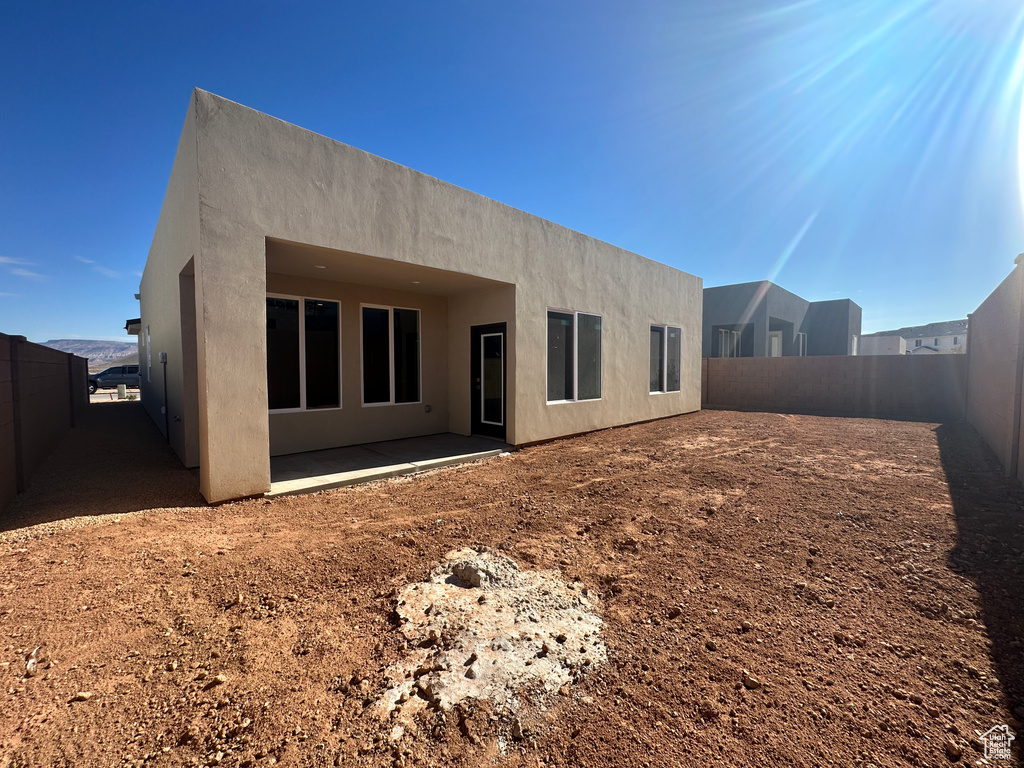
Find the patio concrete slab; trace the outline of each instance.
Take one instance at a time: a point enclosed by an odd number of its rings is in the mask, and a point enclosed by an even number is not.
[[[446,433],[433,435],[275,457],[271,458],[271,489],[266,497],[305,493],[341,487],[463,463],[497,455],[511,448],[506,444],[485,438],[469,437]]]

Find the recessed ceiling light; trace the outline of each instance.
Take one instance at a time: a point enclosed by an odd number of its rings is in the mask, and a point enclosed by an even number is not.
[[[416,280],[412,281],[413,284],[420,284],[420,281]]]
[[[320,269],[326,269],[326,266],[324,265],[314,265],[315,268]]]

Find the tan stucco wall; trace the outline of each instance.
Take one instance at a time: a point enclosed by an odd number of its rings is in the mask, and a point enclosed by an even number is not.
[[[448,345],[447,300],[442,297],[327,281],[272,274],[267,274],[267,289],[270,293],[340,301],[341,315],[342,408],[335,409],[270,414],[270,455],[276,455],[448,431]],[[363,406],[361,401],[360,308],[362,303],[419,309],[421,329],[421,403],[405,404]]]
[[[471,326],[506,323],[506,440],[513,444],[516,439],[516,386],[516,326],[515,286],[507,286],[456,295],[449,298],[449,387],[448,391],[450,420],[448,431],[469,436],[471,430]]]
[[[199,466],[200,456],[198,369],[198,352],[197,317],[194,260],[190,260],[179,276],[179,300],[181,345],[180,354],[180,379],[183,392],[175,397],[175,403],[180,402],[180,413],[174,412],[171,421],[172,435],[182,443],[186,467]],[[179,381],[177,366],[175,382]]]
[[[518,359],[516,385],[516,444],[521,444],[700,409],[701,280],[678,270],[623,252],[612,254],[575,239],[562,252],[566,259],[545,259],[545,278],[517,284],[516,342]],[[551,404],[546,403],[547,311],[549,307],[602,315],[602,400]],[[681,392],[649,395],[649,331],[651,324],[665,324],[682,328]]]
[[[179,274],[199,250],[199,190],[194,96],[186,116],[161,212],[140,284],[140,364],[142,403],[162,433],[166,422],[162,410],[164,403],[163,373],[159,360],[159,352],[167,352],[167,397],[171,445],[186,467],[194,467],[200,465],[199,426],[197,418],[186,418],[179,297]],[[151,381],[147,369],[147,353],[152,355]],[[145,348],[146,328],[150,329],[150,349]]]
[[[450,369],[448,378],[450,429],[463,432],[469,417],[461,398],[468,385],[468,330],[460,324],[506,321],[514,338],[509,363],[511,440],[523,443],[700,409],[701,280],[695,277],[201,91],[194,92],[198,151],[200,216],[196,279],[199,355],[202,491],[212,501],[258,493],[269,488],[269,443],[265,365],[266,237],[463,273],[515,285],[491,306],[470,297],[449,300]],[[546,310],[550,306],[603,315],[603,399],[597,402],[546,405]],[[664,395],[648,395],[648,328],[651,323],[679,325],[683,330],[682,392]],[[167,293],[154,277],[143,284],[143,328],[147,323],[146,293]],[[181,208],[182,227],[191,230],[191,212]],[[150,262],[172,249],[155,246]]]

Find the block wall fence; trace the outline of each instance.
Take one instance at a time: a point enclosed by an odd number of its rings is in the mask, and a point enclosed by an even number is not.
[[[1017,257],[1015,269],[969,317],[968,338],[967,418],[993,451],[1010,477],[1024,478],[1024,469],[1020,449],[1022,418],[1022,381],[1024,375],[1024,268],[1024,255]]]
[[[863,356],[702,359],[702,408],[768,411],[822,415],[858,416],[931,421],[968,420],[990,447],[1009,476],[1024,480],[1024,455],[1020,447],[1024,417],[1024,253],[1016,259],[1014,270],[969,317],[967,354],[916,356],[894,355]]]
[[[1011,477],[1024,478],[1024,456],[1019,448],[1024,421],[1024,255],[1011,273],[970,316],[967,355],[898,356],[826,356],[810,357],[703,359],[701,371],[701,406],[708,409],[748,410],[937,421],[966,419],[976,428]],[[32,474],[75,423],[88,403],[86,359],[0,333],[0,514],[18,492],[26,490]]]
[[[856,416],[911,420],[944,421],[964,418],[968,360],[966,355],[890,356],[831,356],[759,358],[707,358],[702,361],[702,408],[713,409],[776,411],[817,415]]]
[[[27,488],[31,476],[81,415],[88,402],[88,372],[86,359],[26,341],[24,337],[0,334],[0,514],[13,497]]]

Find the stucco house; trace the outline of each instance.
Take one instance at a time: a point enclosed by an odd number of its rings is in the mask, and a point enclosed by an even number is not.
[[[140,286],[139,342],[144,405],[186,466],[199,468],[201,491],[210,503],[269,492],[271,456],[445,432],[486,435],[518,445],[700,409],[701,279],[205,92],[192,93],[164,202]]]
[[[919,355],[942,354],[967,354],[968,319],[959,320],[938,322],[863,335],[860,338],[860,354],[902,354]]]
[[[860,306],[848,299],[810,302],[768,280],[704,288],[703,296],[702,351],[703,357],[770,357],[856,354],[856,338],[860,333],[862,312]]]
[[[861,356],[884,355],[904,355],[908,354],[906,339],[897,335],[887,334],[883,335],[875,334],[869,334],[859,336],[857,354]]]

